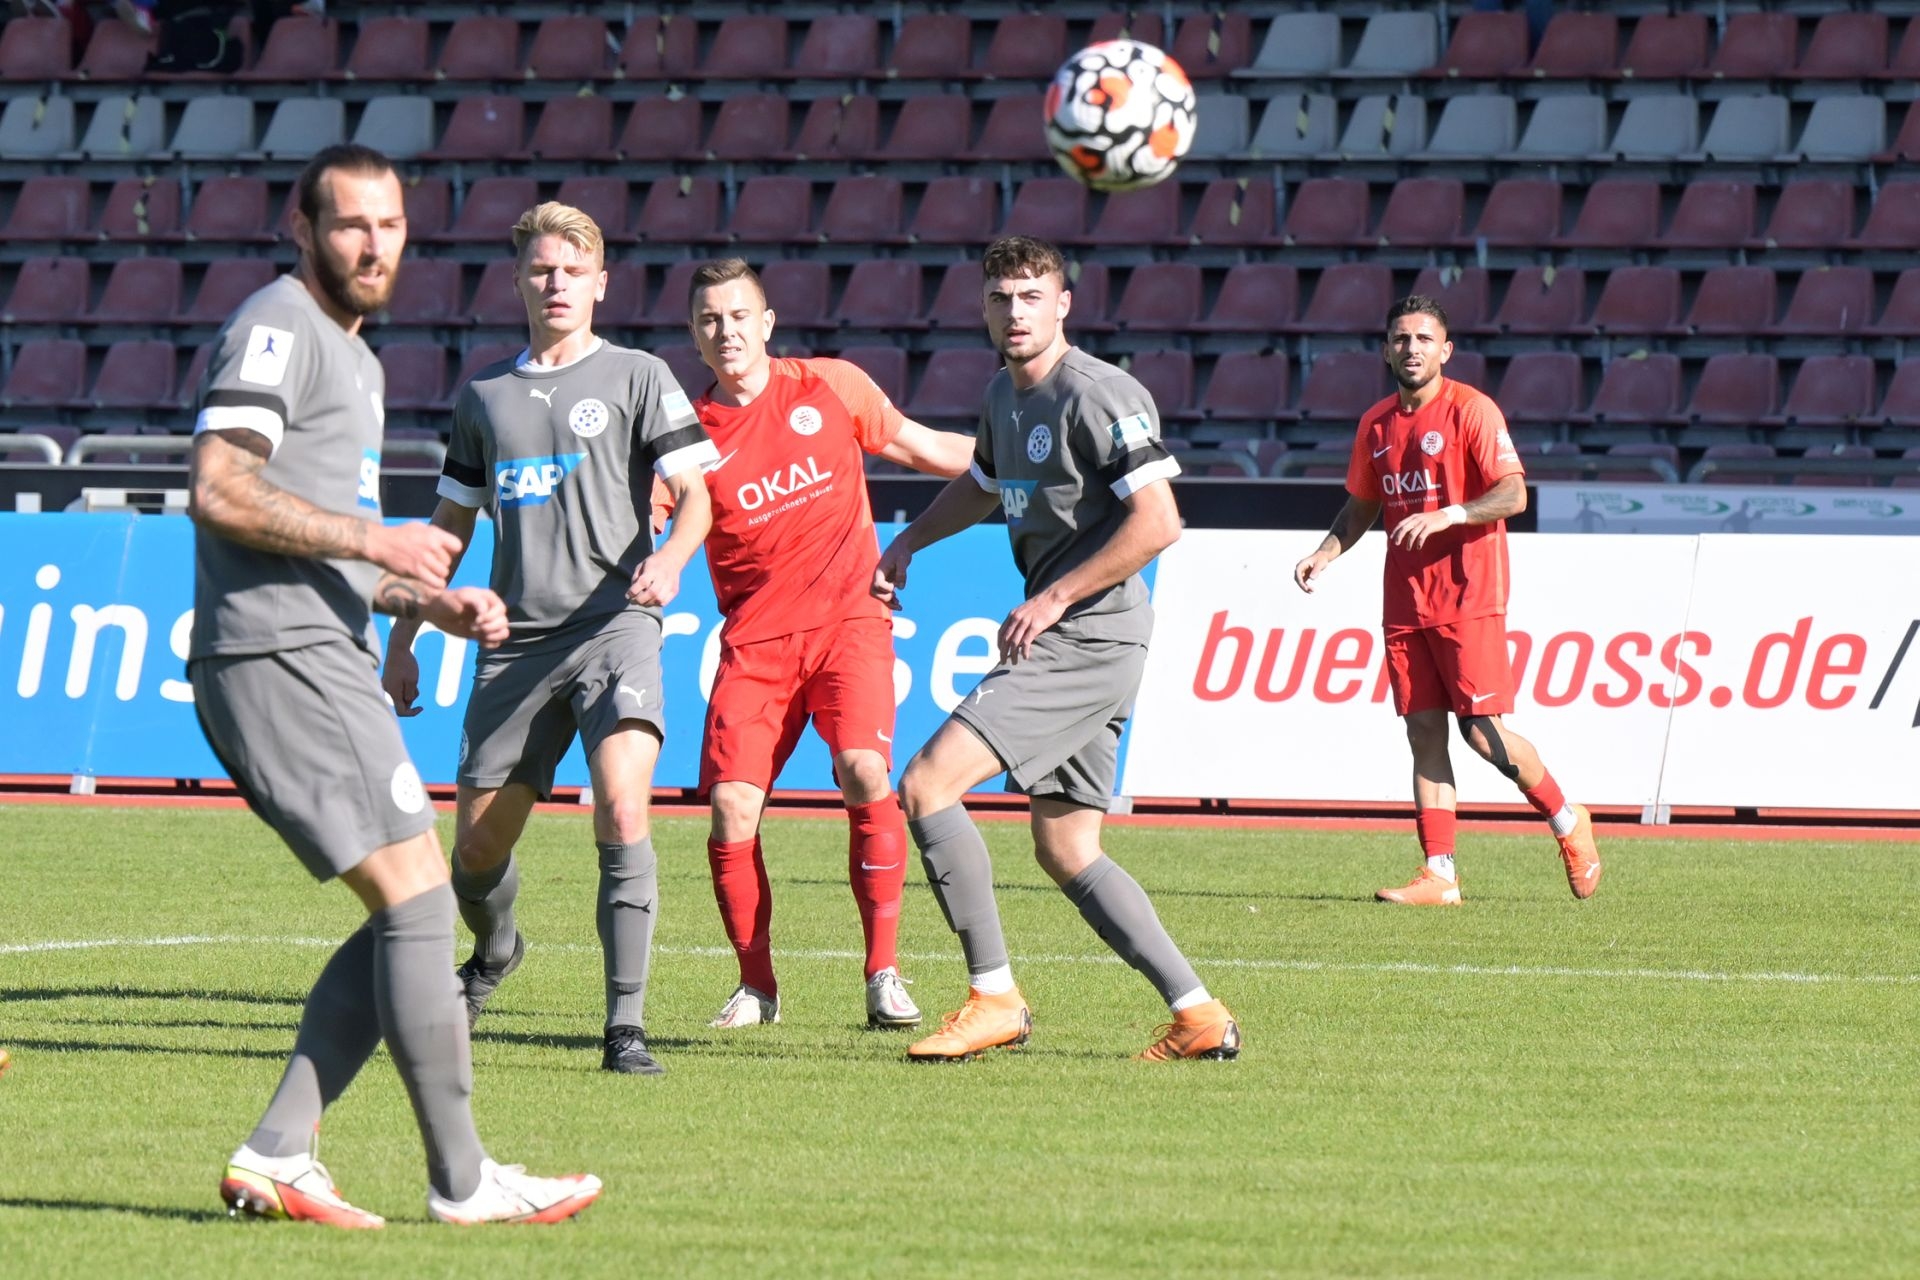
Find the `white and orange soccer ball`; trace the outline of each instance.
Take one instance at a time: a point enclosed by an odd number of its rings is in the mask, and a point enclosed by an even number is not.
[[[1183,69],[1161,49],[1137,41],[1121,39],[1092,44],[1071,57],[1059,68],[1045,97],[1046,132],[1055,158],[1066,172],[1095,190],[1114,192],[1138,189],[1161,182],[1171,175],[1193,142],[1197,116],[1197,98]]]

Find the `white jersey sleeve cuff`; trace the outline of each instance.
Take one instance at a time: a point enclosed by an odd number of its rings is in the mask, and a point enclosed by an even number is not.
[[[255,405],[224,405],[202,408],[196,420],[192,433],[238,429],[253,431],[267,439],[271,451],[277,450],[284,437],[284,422],[279,414],[270,409]]]
[[[1124,500],[1153,482],[1161,480],[1169,480],[1182,473],[1177,461],[1170,456],[1144,465],[1122,476],[1110,485],[1111,490],[1117,498]]]
[[[1000,493],[1000,485],[997,480],[986,475],[976,460],[970,463],[969,470],[970,475],[983,491],[991,493]]]
[[[490,493],[486,489],[469,486],[443,474],[439,478],[436,489],[437,495],[462,506],[477,509],[485,506]]]
[[[718,461],[720,457],[717,448],[710,439],[704,439],[666,454],[657,460],[654,468],[657,475],[665,479],[691,469],[699,469]]]

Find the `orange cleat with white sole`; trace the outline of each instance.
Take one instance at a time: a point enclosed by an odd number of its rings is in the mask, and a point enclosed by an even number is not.
[[[1222,1002],[1216,999],[1176,1012],[1172,1023],[1157,1030],[1155,1043],[1138,1056],[1138,1060],[1155,1062],[1185,1059],[1231,1060],[1237,1057],[1241,1048],[1241,1037],[1237,1024]]]
[[[1031,1029],[1030,1012],[1018,988],[1003,994],[991,995],[972,989],[961,1009],[945,1017],[939,1030],[909,1047],[906,1054],[911,1061],[963,1061],[972,1059],[988,1049],[1017,1047],[1028,1042]]]
[[[311,1153],[279,1158],[264,1156],[243,1145],[232,1157],[220,1185],[221,1198],[228,1206],[229,1216],[313,1222],[344,1229],[377,1229],[385,1226],[384,1218],[353,1206],[342,1197],[325,1167]]]
[[[1591,897],[1599,885],[1603,870],[1594,836],[1590,813],[1586,807],[1576,804],[1570,806],[1576,817],[1575,829],[1566,836],[1557,838],[1570,889],[1575,897],[1583,900]]]
[[[1458,880],[1448,880],[1423,867],[1417,876],[1405,886],[1378,890],[1375,896],[1379,901],[1417,906],[1461,905],[1462,899]]]

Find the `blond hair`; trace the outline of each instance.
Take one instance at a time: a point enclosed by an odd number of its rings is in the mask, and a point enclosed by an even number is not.
[[[600,228],[591,216],[579,209],[554,201],[548,201],[534,206],[523,214],[512,229],[511,234],[517,258],[524,254],[526,245],[536,238],[548,235],[558,235],[581,253],[592,257],[597,267],[604,267],[604,238]]]

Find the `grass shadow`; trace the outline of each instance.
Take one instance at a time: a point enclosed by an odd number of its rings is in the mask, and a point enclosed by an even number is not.
[[[17,1049],[36,1049],[59,1053],[96,1052],[107,1053],[157,1054],[198,1057],[203,1056],[281,1061],[287,1057],[287,1049],[268,1050],[233,1047],[191,1047],[91,1040],[22,1038],[9,1035],[6,1040],[7,1047]]]
[[[0,987],[0,1004],[20,1002],[38,1002],[90,998],[124,999],[203,1000],[244,1004],[304,1007],[306,995],[288,996],[257,992],[186,988],[142,987],[115,984],[66,987],[10,988]]]
[[[117,1203],[31,1197],[0,1196],[0,1208],[111,1213],[125,1213],[161,1220],[192,1221],[214,1221],[227,1216],[222,1211]]]

